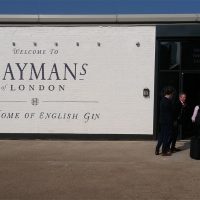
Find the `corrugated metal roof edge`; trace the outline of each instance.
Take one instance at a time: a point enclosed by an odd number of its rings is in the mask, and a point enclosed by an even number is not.
[[[0,23],[28,23],[26,22],[35,23],[96,23],[124,23],[129,22],[127,23],[146,22],[196,22],[200,22],[200,14],[120,14],[116,15],[0,15]]]

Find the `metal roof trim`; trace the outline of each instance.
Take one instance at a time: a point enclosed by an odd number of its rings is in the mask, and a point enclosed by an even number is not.
[[[9,22],[7,23],[12,22],[17,22],[15,23],[22,22],[38,22],[38,15],[0,15],[0,22]]]
[[[117,15],[0,15],[0,23],[26,23],[30,22],[35,23],[127,23],[135,23],[148,22],[152,23],[161,22],[199,22],[200,20],[200,14],[121,14]]]
[[[141,14],[125,15],[126,14],[122,15],[117,15],[117,22],[152,22],[195,22],[199,21],[199,14],[143,14],[145,15]]]
[[[98,22],[115,23],[116,21],[116,15],[39,15],[39,22],[45,23],[43,22],[59,23],[57,22],[63,23],[61,22],[68,23],[88,23],[92,22],[93,23]]]

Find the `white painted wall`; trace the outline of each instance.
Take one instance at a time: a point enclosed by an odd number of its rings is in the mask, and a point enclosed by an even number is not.
[[[0,34],[0,133],[91,133],[98,134],[102,133],[107,134],[111,133],[118,134],[153,134],[153,114],[154,92],[155,47],[155,26],[140,26],[138,27],[0,27]],[[75,81],[68,71],[66,75],[67,80],[56,80],[56,69],[60,79],[64,78],[65,67],[63,63],[67,63],[73,72],[75,63],[77,63],[77,76]],[[33,79],[33,69],[30,63],[34,63],[35,69],[38,73],[42,63],[44,63],[44,78],[47,79],[51,76],[52,80],[40,80],[43,74],[39,74],[39,80],[29,80],[32,74]],[[49,85],[54,85],[55,91],[44,90],[40,92],[37,88],[33,91],[29,91],[29,84],[36,88],[41,87],[47,88]],[[40,118],[41,113],[54,113],[55,119],[51,118],[47,119]],[[150,98],[143,98],[143,88],[150,88]],[[59,112],[61,117],[69,115],[76,115],[76,119],[58,119]],[[28,54],[20,54],[16,53],[17,48],[21,51],[30,50]],[[43,54],[33,54],[33,50],[43,50]],[[64,91],[57,91],[58,85],[64,85]],[[32,99],[39,101],[38,105],[32,105]],[[21,67],[21,75],[16,63]],[[86,72],[80,67],[84,64]],[[90,115],[88,122],[85,116]],[[51,54],[52,48],[56,54]],[[139,41],[140,47],[135,46]],[[52,68],[54,63],[53,73],[51,74]],[[92,119],[92,114],[97,117]],[[16,116],[13,118],[7,118],[10,116]],[[35,47],[33,43],[37,43]],[[58,42],[58,46],[54,45]],[[50,90],[54,87],[50,86]]]

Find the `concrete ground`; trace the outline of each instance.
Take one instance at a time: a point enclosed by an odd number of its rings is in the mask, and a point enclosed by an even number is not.
[[[183,149],[181,152],[175,153],[170,157],[154,156],[155,141],[52,141],[30,140],[0,140],[0,199],[3,200],[83,200],[133,200],[137,199],[158,200],[175,200],[177,199],[200,200],[200,161],[189,158],[189,141],[182,141],[177,144]]]

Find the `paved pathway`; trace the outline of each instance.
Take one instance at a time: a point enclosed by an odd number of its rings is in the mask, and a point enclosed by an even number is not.
[[[155,141],[70,141],[56,141],[24,140],[0,140],[0,199],[3,200],[62,200],[135,200],[139,199],[154,200],[174,200],[178,199],[183,200],[200,200],[200,161],[194,160],[189,157],[189,141],[182,141],[177,144],[185,150],[174,154],[170,157],[154,156]]]

